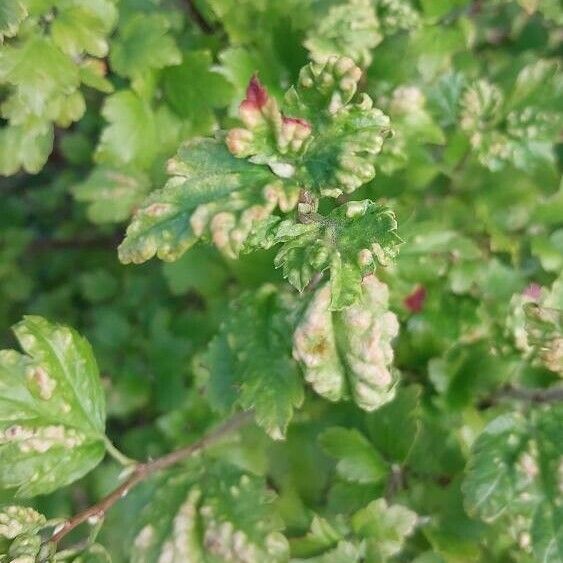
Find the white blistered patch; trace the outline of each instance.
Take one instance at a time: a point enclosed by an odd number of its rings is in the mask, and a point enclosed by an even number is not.
[[[44,400],[50,400],[57,384],[53,378],[49,376],[48,372],[41,366],[28,368],[26,375],[28,383],[33,391],[37,391],[40,398]]]
[[[294,334],[294,347],[293,352],[295,359],[303,364],[306,379],[318,393],[331,400],[342,399],[346,393],[351,394],[359,406],[366,410],[372,410],[391,400],[394,395],[394,377],[390,368],[393,358],[392,339],[398,334],[399,324],[395,315],[388,310],[388,287],[373,276],[368,276],[362,281],[363,295],[358,303],[340,312],[330,312],[330,288],[325,286],[318,290],[305,313]]]
[[[62,447],[66,449],[71,449],[82,444],[85,438],[82,434],[71,428],[66,428],[61,425],[52,425],[35,428],[28,428],[21,425],[12,425],[0,433],[0,444],[7,444],[12,443],[16,444],[22,453],[29,453],[34,452],[41,453],[45,453],[53,447]]]

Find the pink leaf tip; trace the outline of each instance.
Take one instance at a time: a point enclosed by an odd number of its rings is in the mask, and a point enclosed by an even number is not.
[[[532,282],[523,290],[522,295],[535,301],[539,301],[541,297],[541,291],[542,289],[540,285],[534,282]]]
[[[254,106],[256,109],[260,109],[265,106],[269,98],[268,93],[266,89],[255,74],[251,78],[248,86],[246,92],[246,98],[243,103]]]
[[[405,306],[409,311],[413,313],[417,313],[421,311],[424,305],[427,295],[427,289],[423,286],[417,286],[404,300],[403,302]]]

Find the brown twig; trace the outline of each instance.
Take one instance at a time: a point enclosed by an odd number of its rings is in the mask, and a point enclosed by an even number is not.
[[[47,541],[52,544],[57,544],[69,533],[78,526],[90,519],[101,519],[115,503],[128,494],[130,490],[153,474],[170,467],[190,457],[222,439],[225,435],[237,430],[249,421],[251,415],[247,413],[238,413],[194,443],[149,462],[137,464],[130,475],[125,481],[99,502],[77,514],[65,522],[62,527]]]
[[[495,392],[489,397],[479,403],[479,408],[484,409],[496,404],[503,399],[513,399],[537,404],[554,403],[563,401],[563,386],[555,386],[548,388],[532,388],[514,387],[509,385],[501,388]]]

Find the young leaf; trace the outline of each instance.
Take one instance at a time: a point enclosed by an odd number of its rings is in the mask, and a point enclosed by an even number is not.
[[[42,539],[39,534],[41,530],[47,523],[46,519],[43,515],[31,508],[14,505],[8,505],[6,506],[0,506],[0,561],[21,562],[23,563],[35,561],[41,547]]]
[[[283,299],[272,286],[266,286],[257,292],[244,294],[231,306],[231,313],[223,325],[219,334],[211,343],[207,358],[210,371],[209,394],[211,403],[222,409],[229,408],[237,404],[246,410],[254,410],[257,423],[265,429],[273,439],[283,438],[294,409],[300,406],[303,400],[303,390],[295,362],[291,359],[291,326]]]
[[[211,68],[212,58],[209,51],[192,51],[184,55],[182,64],[166,69],[163,76],[164,91],[166,98],[174,112],[183,118],[189,119],[196,128],[207,128],[214,123],[213,109],[227,107],[231,99],[232,87],[223,76]]]
[[[0,351],[0,486],[7,488],[17,488],[17,496],[30,496],[47,493],[76,480],[96,466],[104,456],[105,401],[95,360],[89,344],[71,328],[50,324],[43,318],[29,316],[15,326],[13,330],[27,356],[12,350]]]
[[[97,57],[106,57],[109,49],[107,37],[112,30],[117,18],[117,11],[114,3],[110,0],[97,0],[96,2],[84,3],[73,3],[63,4],[59,7],[51,28],[51,35],[55,44],[65,53],[73,57],[80,57],[84,52]]]
[[[388,472],[387,464],[366,438],[357,430],[338,427],[333,427],[322,433],[319,439],[322,446],[326,453],[338,460],[336,471],[342,478],[349,481],[361,483],[376,483],[385,477]]]
[[[545,502],[539,504],[533,519],[531,530],[531,534],[533,550],[536,560],[545,563],[561,563],[563,560],[563,507]]]
[[[217,463],[213,466],[194,471],[184,470],[161,481],[156,493],[144,510],[134,543],[131,561],[135,563],[149,563],[156,561],[198,562],[203,561],[239,561],[243,562],[264,561],[286,561],[288,548],[286,540],[280,532],[281,524],[270,506],[275,497],[266,490],[264,480],[258,477],[244,474],[229,465]]]
[[[120,75],[133,78],[141,76],[151,69],[158,69],[181,63],[181,55],[172,36],[167,33],[170,27],[169,21],[163,14],[144,14],[140,13],[127,20],[125,24],[119,28],[119,37],[113,43],[110,55],[110,65]]]
[[[294,225],[288,221],[282,223],[275,231],[273,242],[284,242],[275,259],[275,267],[282,267],[284,275],[293,286],[302,291],[311,280],[315,272],[321,273],[330,268],[330,309],[340,310],[353,304],[360,298],[362,277],[375,272],[377,262],[386,266],[390,258],[396,255],[398,246],[401,241],[396,232],[397,224],[393,212],[368,200],[356,202],[349,202],[335,209],[325,217],[313,212],[303,214],[303,220],[306,224]]]
[[[102,132],[99,144],[96,151],[96,158],[99,162],[117,166],[132,165],[140,169],[148,168],[159,149],[157,141],[157,126],[154,113],[149,104],[132,91],[128,90],[122,90],[106,98],[102,111],[102,115],[109,123]]]
[[[211,239],[219,249],[229,256],[236,256],[247,238],[259,223],[267,219],[276,206],[278,192],[273,174],[264,169],[233,157],[223,143],[209,139],[196,139],[186,143],[180,148],[176,157],[170,161],[169,170],[174,175],[163,189],[152,193],[135,215],[119,248],[119,258],[124,263],[141,263],[156,255],[163,260],[172,261],[177,259],[199,239],[203,237]],[[283,206],[287,203],[282,200],[278,203]]]
[[[364,410],[373,411],[394,398],[397,376],[389,369],[394,356],[390,341],[397,335],[399,326],[396,316],[388,310],[388,287],[373,276],[363,279],[361,298],[356,304],[342,311],[331,312],[329,305],[330,288],[326,285],[317,290],[298,325],[294,335],[294,357],[301,363],[305,377],[317,393],[332,401],[350,397]]]

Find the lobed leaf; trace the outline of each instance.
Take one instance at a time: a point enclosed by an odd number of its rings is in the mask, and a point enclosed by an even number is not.
[[[275,258],[275,267],[281,267],[284,275],[293,286],[302,291],[312,279],[315,273],[321,273],[328,269],[330,273],[330,309],[340,310],[353,304],[360,298],[362,277],[375,272],[377,263],[387,265],[390,258],[396,255],[398,245],[401,241],[396,232],[397,224],[393,212],[368,200],[357,202],[349,202],[335,209],[326,216],[319,215],[315,212],[302,214],[302,219],[305,224],[293,224],[289,221],[283,222],[274,230],[273,243],[283,242],[282,246]]]
[[[303,390],[295,362],[291,359],[291,325],[289,321],[287,307],[273,286],[265,286],[254,294],[246,293],[232,304],[231,313],[222,326],[219,335],[211,342],[207,357],[210,374],[208,391],[211,404],[220,409],[229,409],[238,404],[245,410],[253,410],[258,424],[274,439],[284,438],[287,426],[293,415],[293,410],[303,403]]]

